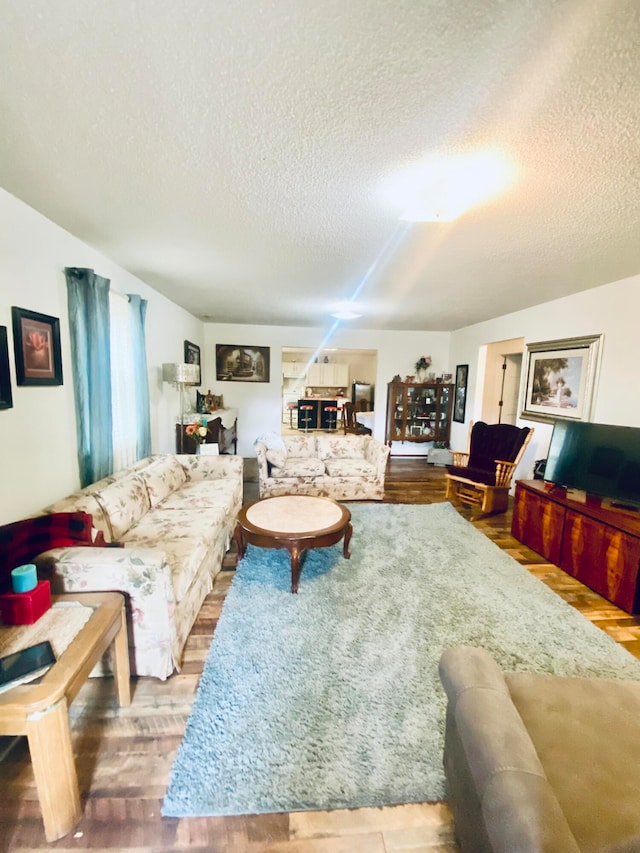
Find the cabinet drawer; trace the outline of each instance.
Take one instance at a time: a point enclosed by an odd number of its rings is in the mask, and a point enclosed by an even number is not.
[[[601,522],[569,510],[566,514],[564,539],[560,567],[565,571],[627,612],[637,612],[636,590],[640,555],[640,539]]]
[[[527,491],[518,484],[516,488],[514,508],[512,523],[512,535],[521,542],[555,565],[560,565],[563,536],[563,530],[565,522],[565,508],[543,497],[538,496]]]

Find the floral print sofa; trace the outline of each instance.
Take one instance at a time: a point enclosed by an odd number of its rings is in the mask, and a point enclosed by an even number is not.
[[[46,508],[45,512],[83,511],[92,515],[94,528],[102,532],[107,543],[118,543],[121,547],[66,547],[48,551],[36,558],[39,575],[51,579],[53,592],[121,590],[128,599],[129,639],[132,674],[167,679],[180,665],[183,648],[205,596],[210,591],[232,537],[243,494],[243,457],[227,455],[157,455],[141,460],[129,468],[109,476]]]
[[[277,446],[270,447],[263,441],[258,440],[255,445],[259,471],[260,497],[299,494],[331,497],[337,500],[382,500],[384,493],[385,470],[389,454],[388,446],[368,435],[338,435],[327,433],[305,433],[298,436],[284,436]]]

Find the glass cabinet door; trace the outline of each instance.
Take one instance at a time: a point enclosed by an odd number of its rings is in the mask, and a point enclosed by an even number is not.
[[[395,385],[393,388],[393,399],[392,403],[393,417],[391,426],[392,440],[402,440],[405,431],[404,420],[406,416],[404,393],[404,387],[401,385]]]
[[[450,413],[452,398],[452,391],[450,385],[443,385],[440,389],[440,396],[438,410],[438,419],[435,430],[435,440],[444,441],[448,441],[450,432]]]
[[[386,441],[412,441],[416,442],[449,441],[452,396],[452,385],[417,383],[391,382],[388,387]]]

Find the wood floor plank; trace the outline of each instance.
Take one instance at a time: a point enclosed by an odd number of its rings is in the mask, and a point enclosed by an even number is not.
[[[113,684],[109,679],[91,679],[82,689],[71,709],[73,743],[83,795],[83,816],[75,831],[54,844],[46,844],[26,742],[21,738],[0,762],[3,795],[0,799],[0,851],[121,851],[125,853],[202,852],[213,853],[356,853],[398,853],[402,852],[455,853],[451,815],[445,804],[415,804],[386,808],[231,817],[176,819],[161,818],[160,811],[172,763],[182,737],[208,650],[233,577],[236,558],[235,548],[225,557],[225,570],[220,573],[199,614],[186,646],[182,670],[164,683],[152,678],[135,679],[131,707],[119,709],[114,699]],[[506,513],[472,522],[494,543],[640,660],[640,620],[623,612],[514,539],[510,534],[511,508]],[[444,501],[444,469],[428,465],[423,458],[392,458],[389,463],[384,501],[388,503],[433,503]],[[257,466],[254,458],[245,460],[244,502],[258,498]]]

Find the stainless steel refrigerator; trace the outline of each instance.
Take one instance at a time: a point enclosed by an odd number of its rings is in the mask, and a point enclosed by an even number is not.
[[[374,385],[355,382],[352,385],[352,403],[356,406],[356,410],[363,411],[374,411]]]

